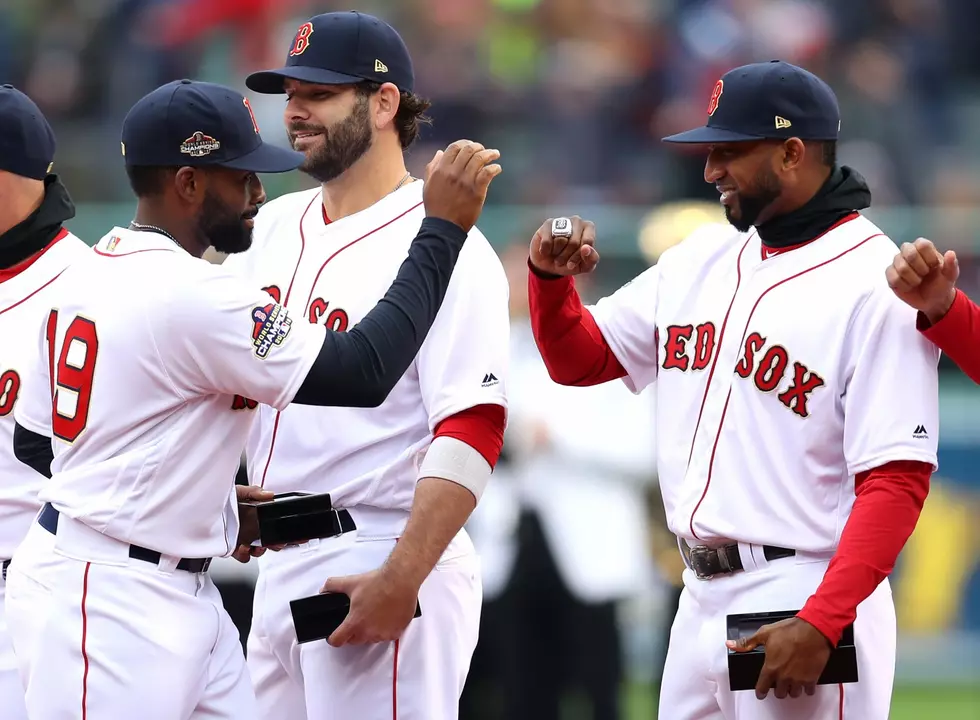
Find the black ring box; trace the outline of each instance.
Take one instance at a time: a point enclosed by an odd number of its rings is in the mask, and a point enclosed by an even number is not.
[[[350,609],[350,597],[342,593],[323,593],[290,601],[290,609],[298,643],[304,643],[328,638],[342,624]],[[414,617],[418,618],[422,614],[418,601]]]
[[[823,672],[817,682],[818,685],[850,683],[858,682],[858,669],[853,624],[849,624],[844,630],[840,642],[832,651]],[[739,652],[729,649],[727,657],[730,691],[754,690],[765,661],[765,646],[759,646],[751,651]],[[727,640],[734,640],[750,637],[764,625],[770,624],[796,616],[799,611],[776,611],[770,612],[735,614],[727,616]]]
[[[257,514],[259,530],[259,540],[262,546],[271,546],[305,542],[309,540],[332,536],[327,518],[335,512],[332,506],[330,495],[325,493],[319,494],[299,492],[292,492],[275,495],[271,501],[252,501],[241,503],[255,508]]]

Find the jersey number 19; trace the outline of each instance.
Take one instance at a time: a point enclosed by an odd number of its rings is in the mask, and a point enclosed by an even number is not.
[[[69,325],[65,333],[56,364],[55,353],[58,310],[52,310],[48,319],[46,331],[48,347],[49,375],[51,379],[52,407],[52,428],[54,436],[71,443],[79,437],[87,425],[98,347],[98,338],[94,321],[77,315]],[[59,401],[63,397],[66,406],[70,404],[70,398],[74,398],[74,410],[69,414],[62,413]]]

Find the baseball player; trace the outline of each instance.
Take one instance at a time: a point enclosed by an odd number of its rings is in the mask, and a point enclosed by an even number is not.
[[[51,479],[44,484],[37,524],[52,535],[63,564],[52,584],[25,698],[31,718],[254,718],[257,713],[238,635],[207,572],[211,559],[251,540],[242,534],[233,482],[253,416],[235,408],[233,397],[239,393],[281,409],[291,402],[321,405],[343,402],[368,406],[380,404],[415,356],[438,311],[467,232],[479,215],[497,155],[468,142],[455,143],[432,160],[424,200],[427,216],[387,295],[346,335],[298,322],[268,293],[247,286],[201,257],[208,244],[225,253],[241,252],[250,245],[253,220],[265,196],[256,172],[287,172],[300,164],[303,154],[263,144],[246,98],[229,88],[184,80],[162,86],[139,101],[125,117],[121,144],[138,204],[133,224],[109,232],[90,255],[65,270],[36,343],[39,359],[15,412],[21,437],[40,436],[49,424],[55,444]],[[11,564],[30,574],[40,555],[27,537]]]
[[[936,463],[938,411],[937,349],[915,331],[915,313],[895,297],[881,276],[898,248],[860,212],[870,205],[870,191],[859,173],[834,161],[840,120],[837,100],[827,84],[802,68],[776,61],[738,67],[722,76],[710,97],[706,126],[665,139],[706,147],[705,181],[716,185],[732,231],[697,233],[664,253],[656,265],[593,307],[583,307],[570,277],[596,267],[595,226],[574,217],[547,222],[531,239],[529,284],[536,341],[553,378],[567,385],[590,385],[620,378],[635,392],[657,382],[658,469],[667,519],[685,559],[684,588],[671,634],[660,699],[660,715],[673,720],[838,718],[887,720],[895,662],[895,611],[886,577],[917,521]],[[859,682],[838,685],[816,684],[833,648],[853,621]],[[731,692],[726,655],[765,646],[765,663],[754,692]],[[794,615],[737,641],[727,641],[728,614],[789,610]]]
[[[65,267],[90,248],[62,225],[75,215],[75,208],[64,185],[51,171],[56,149],[55,136],[41,111],[26,95],[8,84],[0,87],[0,206],[0,335],[5,339],[0,347],[0,478],[0,560],[3,564],[0,579],[0,699],[3,718],[27,719],[21,682],[10,636],[22,628],[6,621],[3,610],[9,561],[41,506],[37,498],[43,477],[13,456],[14,412],[19,400],[25,371],[36,364],[34,344],[22,341],[43,326],[51,296]]]
[[[258,415],[246,451],[249,481],[268,490],[326,492],[347,518],[343,534],[262,557],[247,656],[263,718],[389,717],[443,720],[457,717],[459,699],[478,634],[482,587],[477,557],[463,526],[487,485],[503,441],[508,340],[508,287],[501,263],[483,235],[474,228],[456,266],[443,308],[421,350],[380,408],[278,408],[243,400],[247,412]],[[302,170],[322,183],[317,189],[285,196],[268,204],[257,219],[255,247],[230,261],[237,271],[274,295],[300,321],[339,330],[353,326],[383,296],[423,219],[423,184],[407,173],[403,153],[415,138],[427,103],[413,93],[413,69],[407,48],[393,27],[376,18],[353,11],[318,15],[300,26],[289,49],[285,68],[252,74],[245,83],[257,93],[286,93],[285,122],[292,145],[306,154]],[[352,606],[346,621],[324,642],[298,644],[288,602],[322,591],[348,594]],[[412,619],[418,601],[422,617]]]
[[[980,327],[980,307],[955,286],[959,273],[959,264],[955,251],[940,252],[929,239],[919,238],[913,243],[904,243],[886,272],[887,281],[897,296],[917,311],[917,327],[926,337],[945,353],[976,383],[980,384],[980,356],[976,351],[978,331]]]

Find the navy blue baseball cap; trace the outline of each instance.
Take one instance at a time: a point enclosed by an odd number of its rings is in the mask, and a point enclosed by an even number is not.
[[[840,113],[836,96],[825,82],[807,70],[779,60],[741,66],[726,73],[715,85],[708,104],[708,118],[705,126],[663,138],[666,143],[716,143],[796,138],[804,140],[823,141],[837,140],[840,127]]]
[[[301,25],[294,37],[289,48],[285,67],[253,73],[246,78],[246,86],[256,92],[266,94],[279,94],[284,92],[284,80],[288,78],[322,85],[354,84],[364,81],[394,84],[401,92],[413,92],[414,72],[408,49],[398,32],[390,25],[374,16],[356,11],[343,11],[317,15]]]
[[[280,173],[295,169],[305,160],[302,153],[264,143],[248,100],[233,89],[211,83],[187,80],[180,80],[163,85],[142,98],[130,110],[123,122],[121,145],[126,164],[130,166],[217,166],[259,173]]]
[[[0,169],[22,177],[43,180],[51,170],[56,148],[55,136],[45,117],[35,103],[27,95],[8,84],[0,86]]]

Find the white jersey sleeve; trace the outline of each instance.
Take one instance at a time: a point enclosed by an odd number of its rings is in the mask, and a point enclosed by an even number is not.
[[[448,287],[446,297],[416,359],[421,393],[428,414],[430,431],[445,418],[476,405],[495,404],[507,407],[505,387],[509,360],[509,286],[500,261],[490,244],[477,229],[472,229],[462,251]]]
[[[613,294],[601,299],[589,309],[610,348],[628,374],[624,381],[631,391],[637,394],[656,380],[658,367],[658,347],[659,341],[656,323],[656,312],[660,279],[660,265],[655,265],[622,287]]]
[[[31,353],[33,366],[24,368],[19,398],[14,410],[14,418],[17,424],[33,432],[52,438],[52,418],[53,412],[49,362],[49,343],[47,336],[49,316],[45,315],[28,341],[35,343],[37,347],[36,351]]]
[[[911,460],[926,462],[936,467],[939,423],[938,376],[939,350],[916,330],[916,311],[903,303],[891,292],[883,280],[858,311],[846,336],[848,369],[843,399],[844,415],[844,451],[848,472],[853,475],[892,461]]]
[[[153,324],[156,349],[164,368],[177,393],[186,398],[211,394],[242,395],[280,410],[290,403],[305,379],[323,345],[326,329],[294,318],[265,292],[253,288],[219,266],[209,266],[207,271],[183,284],[167,298],[168,307],[161,308],[161,317]]]

